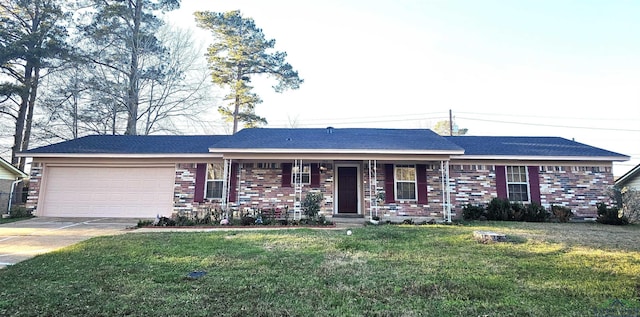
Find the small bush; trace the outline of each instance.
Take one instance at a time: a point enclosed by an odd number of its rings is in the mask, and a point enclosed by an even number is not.
[[[195,226],[196,223],[194,219],[192,219],[186,215],[178,215],[175,219],[175,225],[178,226]]]
[[[242,216],[240,220],[242,226],[249,226],[255,224],[256,218],[249,216]]]
[[[415,224],[414,223],[413,219],[409,218],[410,219],[404,219],[402,222],[402,224],[411,225]]]
[[[306,194],[306,195],[302,203],[302,207],[305,215],[310,219],[316,220],[317,217],[321,209],[321,205],[324,198],[322,193],[318,192],[310,192]]]
[[[564,223],[568,222],[573,215],[573,213],[571,209],[567,207],[561,206],[552,205],[551,207],[551,211],[552,213],[558,221],[559,222]]]
[[[23,206],[13,206],[11,209],[10,214],[10,218],[29,218],[33,217],[33,216],[30,210]]]
[[[548,211],[544,207],[537,203],[533,202],[524,207],[524,211],[523,220],[527,222],[544,222],[548,219],[550,215]]]
[[[493,198],[489,203],[486,209],[486,216],[487,220],[498,220],[503,221],[510,220],[512,217],[511,204],[507,199]]]
[[[510,209],[507,213],[507,220],[512,221],[525,221],[526,209],[526,208],[522,203],[516,202],[511,202],[510,205]]]
[[[484,215],[485,211],[485,210],[482,206],[467,204],[465,205],[464,205],[462,209],[463,219],[466,220],[478,220]]]
[[[138,220],[137,227],[137,228],[141,228],[151,226],[153,225],[153,221],[151,220]]]
[[[619,207],[609,207],[604,203],[597,203],[597,209],[598,217],[596,221],[603,224],[618,225],[625,225],[629,224],[628,218],[621,214]]]
[[[176,226],[176,221],[170,218],[166,217],[159,217],[155,225],[164,227],[165,226]]]

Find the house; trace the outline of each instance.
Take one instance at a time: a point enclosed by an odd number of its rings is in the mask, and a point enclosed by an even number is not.
[[[14,195],[16,186],[24,179],[29,176],[11,164],[0,157],[0,213],[5,214],[10,210],[10,205],[12,199]]]
[[[552,137],[484,137],[464,136],[442,137],[427,129],[283,129],[261,128],[244,129],[231,136],[91,136],[29,150],[19,155],[33,157],[30,187],[27,205],[39,216],[129,217],[148,218],[176,213],[191,213],[213,208],[242,211],[248,209],[288,208],[293,217],[300,217],[300,201],[308,191],[322,192],[324,199],[321,213],[327,216],[340,217],[424,218],[448,221],[459,215],[463,205],[488,203],[495,196],[525,203],[536,202],[546,206],[553,204],[567,206],[579,215],[594,215],[596,203],[608,199],[605,190],[613,185],[612,162],[629,160],[627,156],[565,139]]]
[[[640,191],[640,164],[630,170],[620,177],[615,181],[615,185],[620,188],[628,187]]]

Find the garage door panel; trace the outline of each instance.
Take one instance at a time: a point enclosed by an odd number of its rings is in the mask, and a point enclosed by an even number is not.
[[[172,211],[175,176],[175,167],[154,167],[150,168],[132,167],[47,167],[44,191],[38,213],[45,216],[70,217],[118,217],[149,218],[158,215],[170,215]]]

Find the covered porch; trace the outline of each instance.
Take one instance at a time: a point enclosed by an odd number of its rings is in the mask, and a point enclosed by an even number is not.
[[[244,158],[224,159],[221,208],[235,215],[264,210],[273,210],[286,211],[291,219],[297,220],[305,217],[302,203],[307,193],[320,193],[323,197],[320,213],[326,217],[342,217],[399,221],[410,218],[415,221],[427,221],[450,222],[452,218],[451,191],[449,180],[449,159],[444,157],[426,160],[404,160],[393,158],[372,159],[322,158],[305,157],[297,159],[263,159],[259,160]]]

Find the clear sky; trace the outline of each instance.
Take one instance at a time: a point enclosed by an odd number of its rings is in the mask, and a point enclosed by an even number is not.
[[[276,94],[269,89],[274,82],[264,79],[254,80],[256,91],[265,102],[257,106],[257,113],[267,118],[271,127],[288,127],[294,122],[297,127],[356,127],[431,128],[437,121],[447,119],[450,108],[459,127],[469,129],[469,135],[558,136],[632,156],[633,161],[614,164],[614,174],[619,176],[640,162],[640,0],[390,0],[386,1],[334,0],[317,1],[285,0],[183,0],[181,9],[168,15],[171,24],[195,29],[193,11],[226,11],[239,9],[245,17],[252,17],[268,38],[276,39],[276,49],[287,52],[289,61],[305,81],[299,90]],[[207,32],[195,30],[196,34],[206,42],[210,36]],[[210,120],[217,120],[213,111]]]

